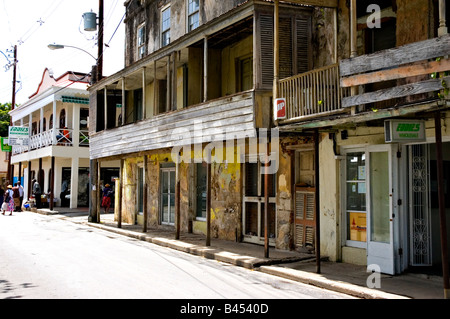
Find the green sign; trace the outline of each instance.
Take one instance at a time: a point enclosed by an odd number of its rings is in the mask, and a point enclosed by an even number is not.
[[[422,142],[426,141],[425,125],[425,121],[421,120],[389,120],[385,122],[385,134],[386,142]]]
[[[1,150],[4,152],[10,152],[12,151],[12,147],[9,145],[8,144],[8,138],[1,137],[0,139],[1,143]]]

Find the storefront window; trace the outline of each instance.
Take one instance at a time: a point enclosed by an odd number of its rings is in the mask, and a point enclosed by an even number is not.
[[[346,203],[347,225],[347,240],[359,242],[367,242],[366,233],[367,226],[366,222],[367,220],[366,201],[366,162],[365,153],[351,153],[347,154],[346,167]]]

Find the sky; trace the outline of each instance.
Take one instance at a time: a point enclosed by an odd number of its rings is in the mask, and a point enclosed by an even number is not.
[[[84,31],[83,13],[92,11],[98,13],[99,1],[91,0],[0,0],[0,103],[10,103],[12,99],[13,68],[5,67],[13,61],[13,48],[17,44],[17,61],[16,104],[24,104],[32,94],[36,92],[45,69],[52,69],[55,79],[68,71],[89,73],[96,62],[90,55],[80,50],[68,47],[60,50],[52,50],[48,49],[48,44],[59,44],[81,48],[97,58],[98,53],[97,40],[97,31]],[[125,27],[123,21],[125,9],[123,0],[104,0],[104,15],[105,29],[104,33],[103,76],[109,76],[124,68],[124,59]]]

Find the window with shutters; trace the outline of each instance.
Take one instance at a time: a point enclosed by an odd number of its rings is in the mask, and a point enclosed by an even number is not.
[[[279,73],[280,79],[289,77],[293,75],[303,73],[312,69],[311,54],[311,17],[305,14],[293,16],[280,16],[279,21],[280,28],[279,37],[279,50],[280,58]],[[268,14],[261,14],[258,19],[260,36],[261,80],[262,86],[268,87],[273,85],[274,65],[274,23],[273,16]]]

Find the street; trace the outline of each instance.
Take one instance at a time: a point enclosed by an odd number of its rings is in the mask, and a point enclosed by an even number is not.
[[[28,212],[6,216],[0,215],[0,299],[196,299],[342,299],[351,297],[261,273],[180,252],[69,221],[57,216],[46,216]]]

